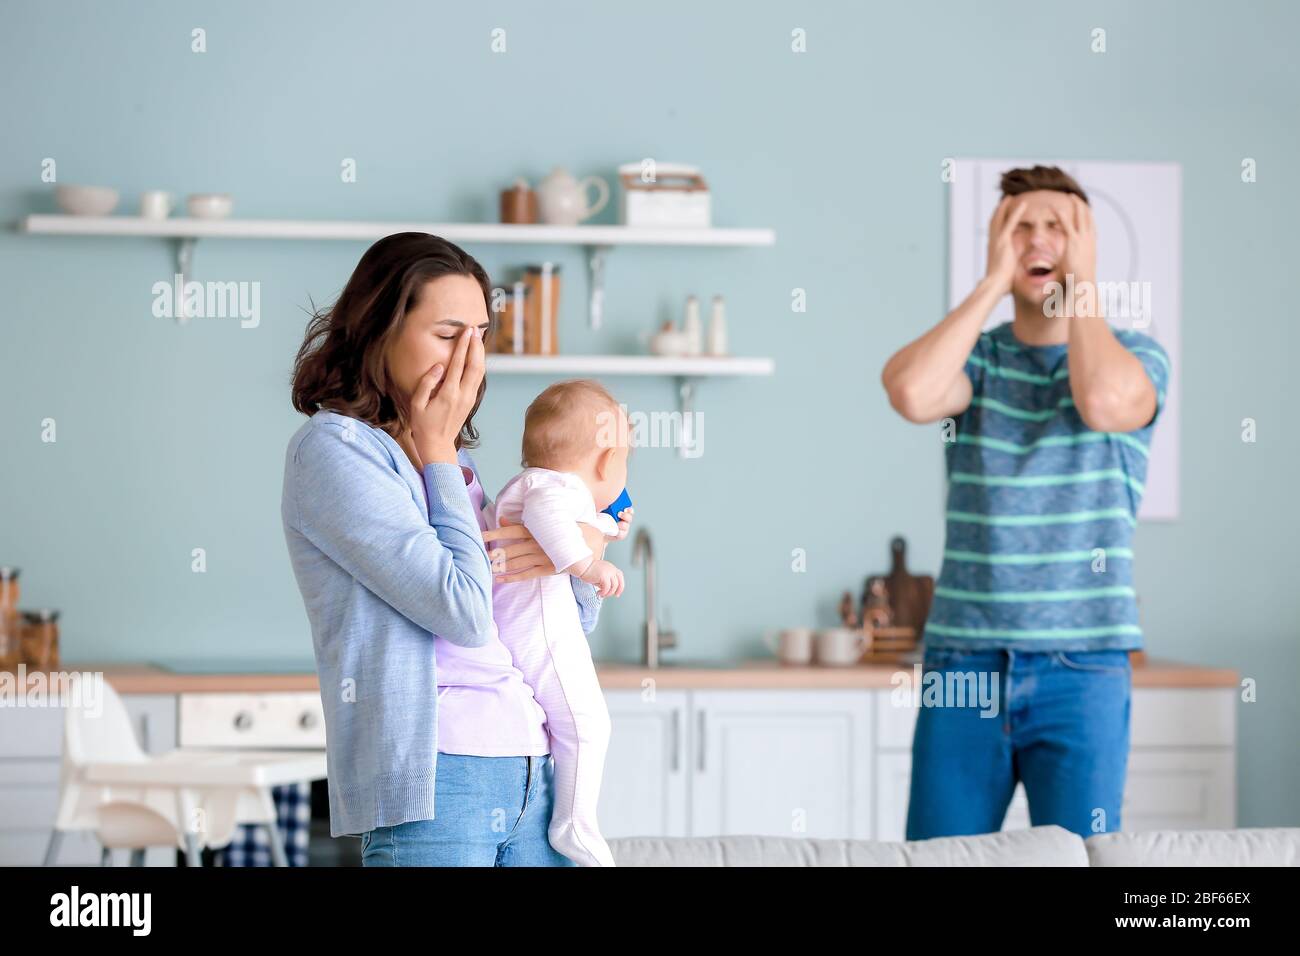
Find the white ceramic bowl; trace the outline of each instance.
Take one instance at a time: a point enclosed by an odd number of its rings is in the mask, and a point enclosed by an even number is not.
[[[685,331],[673,329],[659,331],[650,337],[649,350],[653,355],[664,357],[683,357],[689,354],[690,344],[690,338]]]
[[[118,190],[108,187],[69,185],[57,185],[55,192],[55,197],[58,207],[67,214],[86,216],[104,216],[112,212],[117,205],[119,198]]]
[[[229,194],[191,194],[187,199],[187,209],[190,216],[194,218],[205,219],[220,219],[228,217],[231,213],[233,208],[233,200]]]

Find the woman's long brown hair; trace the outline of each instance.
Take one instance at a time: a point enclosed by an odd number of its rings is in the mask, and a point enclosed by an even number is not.
[[[366,251],[334,305],[314,312],[296,358],[292,379],[293,408],[309,416],[323,408],[357,418],[398,438],[409,426],[409,413],[406,396],[397,393],[386,365],[387,346],[400,331],[405,314],[417,305],[426,282],[448,275],[462,275],[476,279],[483,290],[488,316],[492,316],[490,279],[481,265],[460,247],[437,236],[413,232],[391,235],[375,243]],[[476,447],[479,435],[472,423],[487,387],[484,377],[475,402],[457,438],[456,447]]]

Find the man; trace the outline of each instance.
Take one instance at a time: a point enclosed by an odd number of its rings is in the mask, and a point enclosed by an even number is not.
[[[1133,584],[1131,543],[1155,420],[1163,406],[1169,368],[1163,348],[1144,334],[1109,327],[1096,288],[1096,238],[1087,195],[1072,177],[1053,166],[1005,172],[1001,182],[1003,197],[990,223],[987,275],[946,319],[891,357],[881,376],[892,406],[910,422],[943,422],[949,484],[944,558],[924,636],[926,673],[986,675],[1001,691],[996,716],[975,706],[922,706],[914,733],[908,839],[998,831],[1017,781],[1024,781],[1033,825],[1057,824],[1083,836],[1119,829],[1129,739],[1130,651],[1142,646]],[[996,303],[1010,292],[1015,321],[981,332]]]

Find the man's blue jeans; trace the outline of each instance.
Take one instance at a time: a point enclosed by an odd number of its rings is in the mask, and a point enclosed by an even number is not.
[[[939,648],[925,651],[922,676],[935,672],[949,689],[980,675],[995,692],[996,716],[982,716],[990,709],[952,693],[939,706],[919,706],[912,752],[911,787],[906,834],[908,840],[999,831],[1017,782],[1024,781],[1032,825],[1057,824],[1085,838],[1096,833],[1118,831],[1129,746],[1131,671],[1127,650],[1074,652],[972,651]]]
[[[553,806],[553,766],[550,756],[487,757],[438,753],[435,780],[435,818],[373,829],[362,835],[362,861],[364,866],[467,866],[502,867],[573,866],[577,865],[550,847],[547,834]]]

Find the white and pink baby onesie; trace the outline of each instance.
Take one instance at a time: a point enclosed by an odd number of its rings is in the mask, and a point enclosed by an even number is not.
[[[615,866],[612,855],[598,828],[596,811],[611,723],[567,574],[557,574],[493,586],[494,616],[499,636],[544,712],[554,760],[554,807],[547,837],[553,848],[583,866]],[[608,514],[597,512],[590,490],[578,476],[531,466],[512,479],[499,493],[488,519],[491,528],[502,522],[524,525],[559,570],[592,555],[576,522],[598,526],[608,537],[618,534],[618,524]]]

